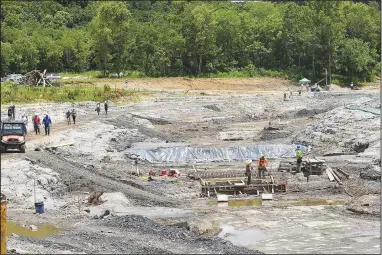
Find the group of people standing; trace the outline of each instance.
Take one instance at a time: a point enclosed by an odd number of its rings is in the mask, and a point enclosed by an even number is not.
[[[265,178],[265,171],[267,171],[268,162],[262,154],[260,158],[258,161],[258,178],[260,179]],[[252,174],[253,169],[252,164],[252,160],[247,160],[246,163],[246,169],[245,174],[248,178],[247,183],[248,185],[251,184]]]
[[[98,102],[95,110],[99,116],[101,110],[100,109],[100,103],[101,105],[100,101],[99,104]],[[104,102],[104,107],[105,113],[107,116],[108,109],[108,105],[107,101]]]
[[[265,179],[265,173],[267,170],[268,162],[262,154],[260,158],[258,161],[258,175],[257,175],[259,179]],[[302,156],[302,146],[297,144],[296,149],[296,167],[297,173],[301,172]],[[246,163],[246,169],[245,174],[248,178],[247,183],[248,185],[251,184],[252,174],[253,169],[252,164],[252,160],[248,160],[244,163]]]
[[[68,110],[66,113],[66,116],[68,125],[72,124],[71,123],[71,119],[73,120],[73,124],[75,124],[76,120],[77,113],[75,109],[73,108],[72,110]]]
[[[38,114],[36,113],[35,113],[33,118],[32,119],[33,124],[34,128],[34,133],[35,131],[36,135],[39,134],[40,134],[40,128],[41,124],[44,125],[45,133],[45,135],[50,135],[50,130],[52,123],[52,121],[48,114],[45,114],[44,119],[43,117],[42,123]]]

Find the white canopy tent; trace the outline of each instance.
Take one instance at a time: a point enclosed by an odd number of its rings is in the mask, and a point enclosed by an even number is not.
[[[305,78],[301,79],[299,82],[299,84],[303,84],[306,85],[310,83],[311,83],[311,81]]]

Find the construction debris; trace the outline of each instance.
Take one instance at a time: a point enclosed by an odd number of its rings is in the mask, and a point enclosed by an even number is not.
[[[32,70],[24,75],[21,79],[18,80],[17,84],[22,85],[42,85],[44,88],[46,85],[51,86],[59,85],[57,82],[57,80],[52,80],[46,77],[46,70],[43,70],[45,71],[41,73],[39,70]]]
[[[102,201],[101,196],[105,193],[103,192],[95,192],[91,194],[88,198],[88,204],[91,204],[98,205],[104,202]]]

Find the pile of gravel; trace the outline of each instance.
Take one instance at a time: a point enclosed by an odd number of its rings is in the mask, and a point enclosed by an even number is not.
[[[38,245],[40,252],[46,254],[52,254],[62,250],[68,251],[68,253],[78,253],[101,254],[107,253],[122,254],[229,254],[264,254],[256,250],[251,250],[243,247],[235,246],[230,242],[216,237],[201,237],[183,227],[179,227],[167,225],[163,225],[141,216],[133,215],[126,216],[109,216],[103,219],[86,220],[76,224],[72,224],[70,228],[61,234],[51,236],[44,238],[17,237],[17,242],[23,243],[24,247],[30,247]]]
[[[188,246],[195,247],[195,250],[190,250],[191,253],[211,253],[215,254],[219,253],[228,254],[263,254],[258,251],[236,246],[230,242],[217,237],[201,237],[185,228],[160,224],[155,222],[154,221],[144,217],[136,215],[129,215],[127,216],[115,217],[109,218],[103,221],[103,225],[114,228],[117,228],[123,230],[128,230],[132,229],[150,237],[154,240],[159,239],[167,240],[180,248],[179,253],[189,253],[184,250]],[[150,252],[156,253],[161,251],[156,251],[153,244],[154,250]],[[163,247],[167,247],[164,244]]]

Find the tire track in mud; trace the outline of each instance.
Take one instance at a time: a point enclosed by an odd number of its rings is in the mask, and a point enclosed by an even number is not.
[[[92,191],[121,192],[135,204],[146,206],[175,206],[175,202],[167,200],[159,196],[140,189],[102,174],[97,173],[77,164],[60,158],[48,152],[45,151],[41,152],[29,152],[24,155],[34,163],[34,164],[44,167],[50,168],[60,174],[60,178],[65,185],[70,185],[71,189],[77,187],[81,190],[86,191]]]

